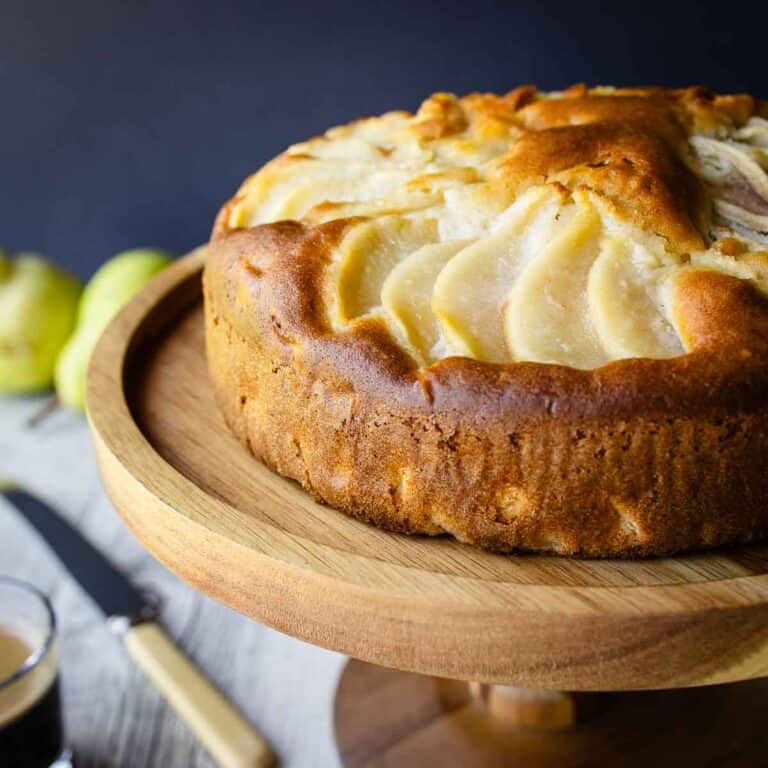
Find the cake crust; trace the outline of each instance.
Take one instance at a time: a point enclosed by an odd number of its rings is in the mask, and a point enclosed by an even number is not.
[[[629,357],[589,369],[524,360],[499,363],[452,354],[433,361],[418,360],[380,315],[372,312],[335,328],[328,306],[327,270],[345,237],[366,217],[345,215],[320,222],[315,215],[254,226],[232,226],[233,212],[245,200],[242,192],[221,209],[212,237],[204,277],[208,361],[215,394],[228,425],[258,459],[337,509],[395,532],[452,535],[462,541],[499,552],[529,550],[590,556],[647,556],[758,539],[768,535],[768,300],[756,280],[686,262],[666,281],[670,317],[685,352],[669,358]],[[597,192],[616,217],[655,234],[683,255],[701,251],[712,241],[712,195],[685,161],[690,133],[740,125],[766,108],[749,96],[717,96],[702,89],[589,92],[577,85],[556,99],[538,99],[533,88],[518,89],[505,96],[433,97],[415,127],[424,142],[474,130],[505,134],[509,146],[495,166],[498,182],[514,200],[535,184],[557,185],[570,194],[585,189]],[[273,163],[295,163],[295,156],[284,156]]]

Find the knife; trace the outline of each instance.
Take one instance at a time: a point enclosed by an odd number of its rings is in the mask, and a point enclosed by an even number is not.
[[[224,768],[266,768],[274,763],[274,758],[266,742],[241,715],[174,644],[158,622],[158,602],[139,590],[75,529],[44,502],[18,488],[0,484],[0,494],[15,506],[57,554],[69,571],[104,613],[113,632],[121,637],[129,654],[178,714],[188,725],[218,764]]]

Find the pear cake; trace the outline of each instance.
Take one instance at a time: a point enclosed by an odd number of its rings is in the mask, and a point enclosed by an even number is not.
[[[500,552],[525,550],[588,556],[647,556],[756,540],[768,536],[768,105],[747,95],[719,95],[704,89],[577,87],[548,94],[523,86],[507,94],[433,95],[413,114],[399,111],[350,123],[289,149],[246,180],[216,218],[204,273],[207,354],[215,396],[229,426],[258,459],[329,505],[393,532],[452,535],[463,542]]]

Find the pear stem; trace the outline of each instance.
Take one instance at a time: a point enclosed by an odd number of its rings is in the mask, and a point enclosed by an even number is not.
[[[55,411],[60,405],[60,400],[56,395],[52,395],[43,403],[39,409],[30,416],[26,423],[27,428],[33,429],[37,427]]]

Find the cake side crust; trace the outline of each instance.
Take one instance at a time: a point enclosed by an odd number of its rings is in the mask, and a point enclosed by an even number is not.
[[[305,323],[293,298],[307,295],[278,268],[289,260],[299,274],[303,258],[287,246],[302,238],[296,229],[286,233],[244,233],[214,241],[205,272],[206,333],[209,365],[216,398],[230,427],[258,459],[280,474],[296,480],[316,498],[344,512],[392,531],[428,534],[450,533],[460,540],[497,552],[528,550],[601,557],[658,555],[761,538],[768,534],[764,509],[768,494],[768,415],[753,381],[731,374],[733,398],[705,400],[712,387],[703,385],[687,408],[665,397],[661,381],[641,373],[647,392],[632,383],[632,367],[639,362],[668,368],[674,361],[622,361],[614,365],[625,367],[620,397],[605,380],[604,413],[568,406],[566,400],[578,396],[578,386],[553,393],[549,409],[523,409],[479,395],[487,384],[466,361],[448,359],[425,378],[392,341],[388,359],[386,329],[372,321],[353,338],[341,339],[323,332],[322,323]],[[563,375],[588,380],[594,373],[566,369]],[[688,365],[696,364],[695,354],[679,359]],[[456,408],[474,399],[476,409]],[[498,379],[509,374],[497,367]]]

